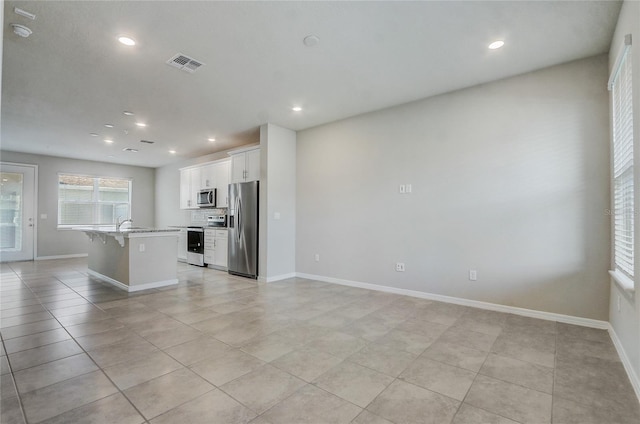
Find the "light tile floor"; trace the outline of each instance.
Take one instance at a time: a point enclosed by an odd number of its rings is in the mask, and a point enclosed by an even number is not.
[[[85,259],[3,263],[0,276],[1,392],[1,423],[217,423],[290,424],[307,423],[456,423],[640,423],[640,406],[606,330],[592,329],[390,294],[300,279],[265,284],[179,263],[179,286],[129,295],[88,277]]]

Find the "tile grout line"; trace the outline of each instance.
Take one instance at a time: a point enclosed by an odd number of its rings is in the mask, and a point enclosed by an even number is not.
[[[69,333],[66,328],[55,315],[51,314],[53,318],[57,321],[74,342],[82,351],[94,364],[98,369],[109,381],[125,398],[140,415],[146,421],[147,421],[146,417],[137,409],[130,400],[111,379],[104,371],[83,346],[78,343],[74,336]],[[113,395],[112,393],[108,395],[64,412],[55,416],[46,418],[48,420],[80,408],[84,407]],[[92,371],[62,380],[44,387],[46,387],[66,381],[70,380],[74,378],[89,374],[96,371]],[[28,423],[22,402],[20,402],[25,420]],[[41,303],[42,306],[50,313],[50,309]],[[67,287],[69,287],[62,281],[55,277],[59,281]],[[30,287],[25,284],[26,287],[33,293]],[[16,392],[20,397],[20,394],[16,387]],[[80,295],[75,290],[71,289],[73,291]],[[52,361],[46,362],[51,364]],[[12,372],[12,378],[13,376],[13,370]]]

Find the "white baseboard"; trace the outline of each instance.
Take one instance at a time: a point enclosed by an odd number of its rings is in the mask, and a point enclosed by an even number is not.
[[[373,284],[322,276],[303,273],[295,273],[298,277],[349,286],[404,295],[472,307],[489,310],[554,321],[600,329],[609,329],[609,323],[604,321],[553,313],[522,308],[479,301],[448,296]]]
[[[264,282],[269,283],[296,277],[297,275],[295,272],[291,273],[274,276],[265,278],[263,277],[261,282]]]
[[[88,253],[82,253],[78,254],[59,255],[49,256],[39,256],[34,259],[35,261],[43,260],[67,259],[74,258],[88,257]]]
[[[165,287],[171,285],[175,285],[179,283],[178,279],[173,279],[140,284],[135,285],[131,286],[123,283],[114,279],[97,272],[89,269],[87,270],[88,274],[97,278],[125,291],[130,292],[134,292],[156,288]]]
[[[640,379],[636,373],[627,355],[625,350],[612,325],[609,324],[608,330],[611,338],[629,378],[639,402],[640,402]]]

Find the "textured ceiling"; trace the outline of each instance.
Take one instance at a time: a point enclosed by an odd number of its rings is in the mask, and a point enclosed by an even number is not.
[[[621,3],[608,1],[526,1],[330,2],[46,1],[5,1],[3,44],[1,149],[153,167],[259,140],[257,127],[267,121],[296,131],[343,118],[597,54],[608,51]],[[164,63],[179,52],[206,64],[191,75]],[[27,39],[14,36],[9,23],[26,24],[34,33]],[[116,41],[120,34],[131,35],[139,44],[127,48]],[[37,15],[34,21],[14,14],[15,5]],[[320,43],[310,48],[302,44],[305,35],[318,35]],[[507,45],[496,52],[487,49],[488,43],[503,38]],[[134,126],[136,119],[147,123],[146,129]],[[305,108],[301,113],[290,110],[294,104]],[[125,147],[138,148],[138,153],[122,152]],[[135,112],[134,118],[122,115],[124,109]],[[114,139],[114,144],[103,143],[105,136]],[[141,139],[156,141],[153,145],[140,143]],[[105,123],[115,124],[113,129],[104,128]]]

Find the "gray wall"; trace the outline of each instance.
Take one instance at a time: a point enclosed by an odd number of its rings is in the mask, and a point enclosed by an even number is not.
[[[608,319],[609,220],[603,211],[609,207],[609,166],[607,90],[607,57],[602,55],[352,118],[297,132],[297,272],[602,320]],[[398,194],[398,184],[412,184],[412,194]],[[478,281],[468,281],[468,269],[477,269]],[[405,273],[394,272],[396,261],[406,263]]]
[[[263,124],[261,128],[261,166],[260,199],[259,275],[261,280],[270,281],[290,277],[296,272],[296,239],[295,235],[296,227],[296,132],[271,124]]]
[[[631,294],[623,290],[612,280],[611,289],[609,320],[624,350],[634,374],[636,384],[640,383],[639,377],[640,373],[640,296]],[[625,1],[621,10],[616,30],[611,45],[609,57],[609,64],[612,68],[620,49],[624,35],[631,33],[634,41],[633,54],[634,128],[634,160],[636,164],[640,163],[640,120],[640,72],[635,70],[640,70],[640,53],[637,46],[640,39],[640,2],[634,1]],[[640,218],[636,212],[635,217],[635,251],[640,253]],[[637,203],[640,198],[640,174],[636,165],[635,180],[635,197]],[[636,254],[635,258],[636,292],[638,288],[637,277],[640,273],[640,255]],[[640,387],[635,387],[640,397]]]
[[[153,226],[155,219],[154,209],[155,197],[155,172],[153,168],[139,167],[40,155],[2,151],[0,157],[2,161],[38,165],[38,179],[37,183],[38,195],[38,208],[35,221],[37,226],[37,257],[41,257],[86,254],[88,250],[88,238],[82,233],[71,230],[57,230],[58,186],[58,173],[68,173],[95,176],[103,176],[127,178],[132,178],[132,217],[136,226]],[[48,219],[40,219],[41,214],[46,214]]]

